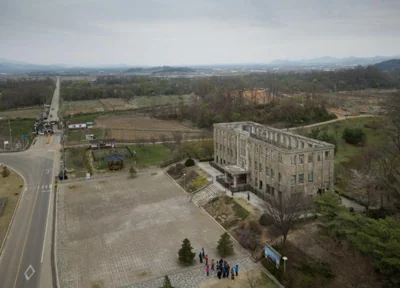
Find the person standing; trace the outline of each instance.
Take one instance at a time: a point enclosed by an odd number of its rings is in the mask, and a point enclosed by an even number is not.
[[[239,270],[238,265],[237,263],[234,268],[235,268],[235,273],[237,277],[238,275],[238,268]]]
[[[226,268],[227,274],[227,278],[229,278],[230,268],[229,264],[227,264]]]
[[[220,280],[221,278],[222,271],[220,267],[219,268],[217,271],[217,275]]]
[[[200,263],[203,263],[203,259],[201,251],[199,254],[199,259]]]
[[[202,256],[204,259],[205,256],[204,247],[202,247]]]
[[[210,269],[209,265],[206,265],[206,268],[205,268],[207,276],[209,276],[209,273]]]
[[[234,270],[232,266],[231,271],[231,278],[233,281],[235,277],[234,273]]]
[[[205,256],[205,262],[207,266],[208,264],[208,255]]]
[[[214,273],[215,271],[215,266],[214,259],[212,259],[211,262],[211,269]]]

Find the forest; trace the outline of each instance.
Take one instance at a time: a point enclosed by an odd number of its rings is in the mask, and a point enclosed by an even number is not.
[[[25,107],[42,105],[50,102],[55,88],[55,84],[53,80],[49,78],[40,80],[28,79],[7,79],[4,81],[0,81],[0,110],[4,110],[21,108]]]

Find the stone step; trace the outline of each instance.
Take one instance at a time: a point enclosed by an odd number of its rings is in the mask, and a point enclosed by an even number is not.
[[[192,199],[193,202],[196,206],[201,207],[203,206],[213,199],[223,194],[223,191],[219,191],[218,188],[214,187],[213,184],[211,184],[195,194]]]

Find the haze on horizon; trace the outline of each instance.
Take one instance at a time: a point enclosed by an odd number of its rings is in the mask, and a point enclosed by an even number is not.
[[[251,0],[169,0],[51,0],[5,0],[0,2],[0,58],[39,64],[100,65],[122,64],[133,65],[182,65],[236,63],[266,63],[276,59],[298,59],[328,56],[341,57],[354,56],[361,57],[398,55],[400,46],[400,0],[354,0],[350,1],[312,0],[305,1],[289,0],[273,1]]]

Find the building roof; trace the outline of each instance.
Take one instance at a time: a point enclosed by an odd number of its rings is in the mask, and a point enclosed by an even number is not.
[[[250,121],[245,121],[243,122],[217,123],[212,126],[222,129],[232,130],[238,133],[246,135],[248,137],[272,144],[278,147],[288,150],[301,150],[308,149],[309,144],[314,148],[320,147],[321,148],[334,148],[334,145],[329,143],[299,135],[286,130],[282,130]],[[300,147],[299,142],[303,142],[305,147]]]
[[[121,161],[126,157],[117,153],[113,153],[113,154],[109,156],[104,158],[104,160],[108,162],[117,161]]]
[[[90,140],[90,143],[93,144],[108,143],[115,143],[116,141],[116,139],[93,139],[95,140]]]

